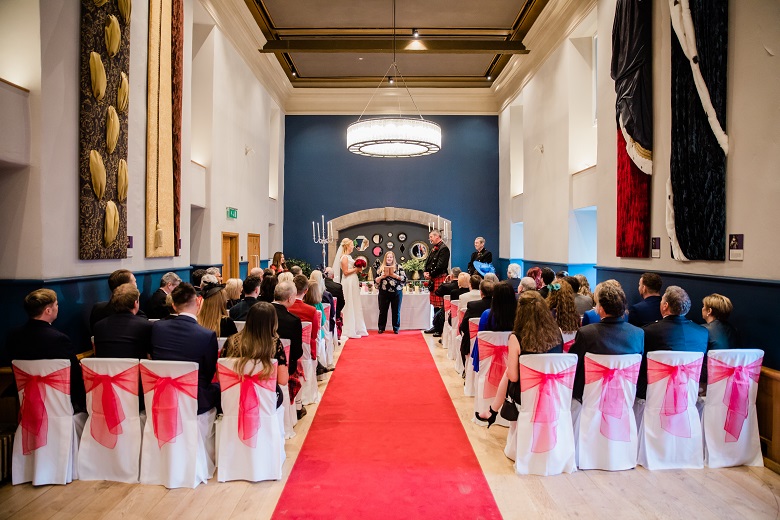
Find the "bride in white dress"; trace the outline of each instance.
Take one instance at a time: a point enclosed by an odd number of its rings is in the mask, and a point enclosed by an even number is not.
[[[333,264],[334,280],[342,284],[345,303],[342,313],[343,320],[342,333],[342,338],[358,338],[368,335],[363,315],[358,274],[363,269],[354,267],[355,260],[350,256],[355,247],[351,238],[343,238],[341,244]]]

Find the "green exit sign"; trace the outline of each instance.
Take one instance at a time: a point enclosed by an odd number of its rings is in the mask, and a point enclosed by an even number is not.
[[[228,219],[237,219],[238,217],[238,212],[237,208],[227,207],[226,210]]]

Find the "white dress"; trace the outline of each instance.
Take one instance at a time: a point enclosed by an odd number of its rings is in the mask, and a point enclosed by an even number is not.
[[[342,334],[342,338],[358,338],[368,335],[363,315],[359,282],[357,272],[349,275],[342,275],[341,282],[344,294],[345,304],[342,313],[343,321]],[[353,269],[355,260],[350,256],[348,256],[348,265],[349,269]]]

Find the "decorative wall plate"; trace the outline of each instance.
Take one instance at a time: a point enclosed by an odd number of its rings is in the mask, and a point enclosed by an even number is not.
[[[397,238],[399,242],[403,242],[406,240],[407,236],[406,234],[402,232],[397,235]]]
[[[382,247],[379,246],[375,246],[372,251],[373,255],[377,257],[378,257],[382,255],[383,251]]]
[[[392,241],[388,241],[386,245],[387,249],[390,250],[394,248],[394,243]]]
[[[401,255],[400,260],[401,262],[405,262],[406,261],[406,257],[402,256]]]
[[[363,251],[367,250],[370,244],[369,243],[369,239],[362,235],[359,235],[355,240],[355,249],[362,252]]]
[[[418,241],[413,243],[410,249],[410,253],[412,257],[423,259],[427,258],[429,252],[428,245],[420,241]]]
[[[377,233],[372,236],[372,242],[375,244],[380,244],[383,242],[383,238],[381,234]]]
[[[393,233],[392,232],[388,232],[387,235],[390,239],[391,238],[393,237]]]

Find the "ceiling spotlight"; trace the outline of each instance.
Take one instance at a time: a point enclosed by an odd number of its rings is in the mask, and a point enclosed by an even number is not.
[[[412,34],[414,38],[418,38],[419,37],[419,33],[417,29],[413,29]]]
[[[492,78],[492,76],[488,75],[487,78],[487,79],[489,82]]]
[[[293,70],[291,73],[292,76],[297,77],[297,73]]]
[[[389,83],[392,84],[394,83],[394,78],[392,77],[389,78]]]

